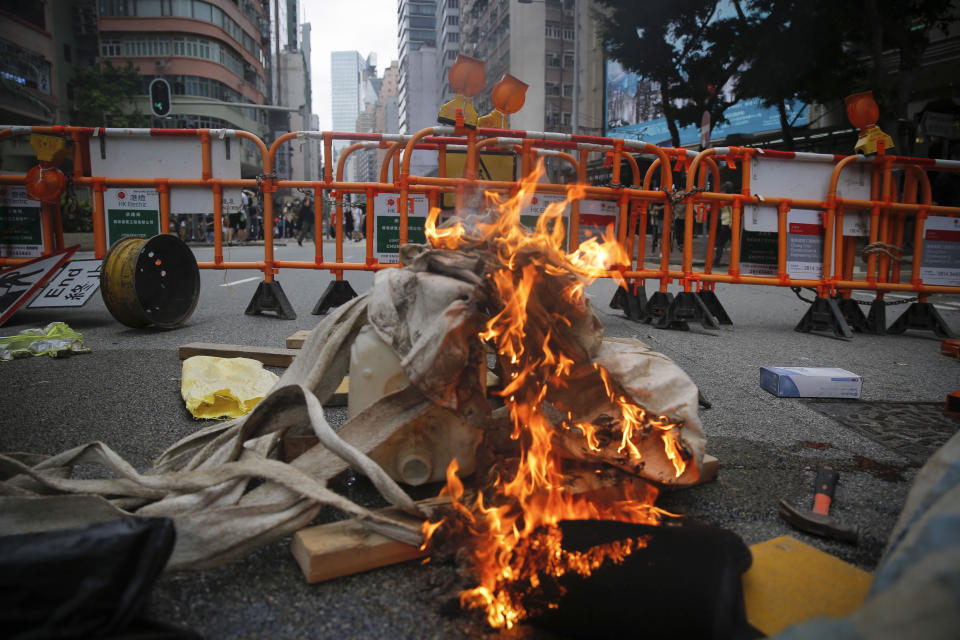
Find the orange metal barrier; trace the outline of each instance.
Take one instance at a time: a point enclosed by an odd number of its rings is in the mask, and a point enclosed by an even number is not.
[[[375,197],[380,194],[398,195],[400,245],[408,240],[410,195],[422,194],[436,207],[444,193],[453,194],[457,208],[465,206],[468,195],[479,190],[515,193],[519,181],[478,179],[480,154],[489,151],[515,153],[523,176],[532,173],[537,157],[553,157],[573,168],[577,179],[569,184],[537,183],[536,193],[565,195],[575,187],[584,197],[617,203],[616,237],[630,257],[630,263],[607,275],[628,280],[629,286],[614,299],[630,317],[664,327],[684,328],[689,321],[700,321],[710,327],[730,320],[715,294],[715,283],[808,287],[817,291],[817,298],[798,330],[826,330],[847,338],[854,329],[884,332],[883,295],[894,290],[917,293],[925,327],[946,335],[949,330],[926,300],[931,293],[960,293],[960,287],[924,283],[921,278],[924,222],[930,215],[960,217],[960,207],[933,204],[927,171],[960,171],[960,163],[879,154],[872,158],[791,153],[740,147],[713,148],[701,152],[657,147],[646,142],[558,133],[438,126],[409,135],[317,132],[286,132],[268,147],[252,133],[234,130],[114,129],[75,127],[13,127],[0,130],[0,141],[9,136],[35,133],[66,137],[74,143],[73,185],[92,188],[95,255],[101,259],[107,250],[103,218],[105,190],[110,187],[149,187],[159,192],[161,230],[169,229],[171,188],[206,187],[213,191],[214,259],[198,265],[210,269],[259,269],[265,277],[247,313],[273,311],[284,318],[293,313],[275,277],[281,268],[331,271],[334,280],[313,311],[320,314],[355,294],[343,277],[345,270],[373,271],[397,265],[379,262],[374,251]],[[89,139],[96,137],[192,137],[201,140],[202,172],[198,178],[92,176],[87,152]],[[776,207],[777,261],[774,276],[741,274],[741,233],[731,233],[729,267],[716,271],[713,259],[721,207],[731,207],[731,229],[743,229],[745,208],[759,205]],[[223,259],[222,190],[237,187],[259,190],[264,196],[264,260],[239,263]],[[314,255],[312,261],[277,261],[273,250],[274,193],[286,189],[312,190],[314,205]],[[753,189],[750,170],[761,160],[832,165],[828,185],[810,184],[811,198]],[[790,277],[787,267],[790,211],[822,211],[822,266],[818,277]],[[306,139],[321,142],[325,158],[331,158],[334,141],[349,141],[336,166],[325,161],[322,180],[281,180],[274,175],[277,154],[284,145]],[[263,172],[255,179],[226,179],[213,177],[210,153],[211,138],[249,139],[260,151]],[[902,281],[900,262],[874,252],[867,253],[865,276],[854,278],[856,238],[843,235],[844,218],[859,212],[869,213],[869,247],[901,246],[911,229],[916,240],[908,283]],[[343,207],[347,194],[360,194],[367,202],[366,245],[363,262],[344,261]],[[378,182],[344,182],[345,162],[360,149],[384,149]],[[838,196],[838,184],[845,171],[860,164],[870,167],[870,192],[866,198]],[[43,204],[44,254],[63,246],[58,203]],[[647,264],[646,230],[651,206],[662,207],[662,237],[656,263]],[[331,218],[336,234],[334,260],[324,255],[322,202],[328,195],[335,204]],[[437,151],[439,176],[410,175],[413,151]],[[610,184],[587,185],[587,166],[592,154],[600,154],[610,166]],[[677,213],[683,213],[682,254],[678,265],[671,260],[671,230]],[[570,204],[568,247],[573,252],[580,236],[580,199]],[[876,298],[869,318],[860,319],[851,291],[874,291]],[[464,175],[448,176],[446,151],[466,151]],[[696,223],[704,221],[706,244],[702,264],[693,262]],[[721,171],[740,176],[735,194],[719,192]],[[25,175],[2,175],[0,184],[24,185]],[[644,281],[657,280],[657,291],[646,300]],[[627,182],[621,174],[624,162],[632,174]],[[672,282],[682,290],[675,296],[667,290]],[[16,264],[18,259],[0,258],[0,265]],[[903,172],[902,186],[894,172]],[[915,317],[905,323],[916,327]]]

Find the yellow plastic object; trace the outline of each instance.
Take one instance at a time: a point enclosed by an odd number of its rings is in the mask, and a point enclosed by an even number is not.
[[[438,121],[442,123],[454,126],[460,125],[472,128],[476,128],[478,119],[477,113],[471,99],[465,96],[459,94],[443,105],[438,114]],[[462,118],[462,123],[457,120],[458,111]]]
[[[64,138],[40,134],[31,134],[30,139],[30,145],[34,149],[37,159],[42,162],[47,162],[57,165],[72,152]]]
[[[772,636],[795,624],[819,617],[842,617],[857,609],[864,601],[872,579],[870,574],[852,565],[789,536],[783,536],[750,546],[754,561],[742,579],[747,618],[750,624],[768,636]]]
[[[193,356],[183,361],[181,388],[181,393],[187,408],[196,419],[228,418],[239,417],[251,411],[262,398],[277,382],[279,376],[264,369],[261,362],[247,358],[224,358],[209,356]]]

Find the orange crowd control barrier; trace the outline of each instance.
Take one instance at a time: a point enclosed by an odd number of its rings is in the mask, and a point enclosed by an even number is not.
[[[409,241],[415,206],[464,208],[480,190],[515,194],[522,176],[530,175],[539,157],[553,158],[576,176],[567,184],[537,182],[535,194],[557,200],[576,190],[569,209],[568,240],[571,252],[593,219],[611,220],[630,261],[607,275],[627,281],[611,303],[632,318],[664,328],[686,328],[692,320],[711,328],[731,321],[715,292],[716,283],[762,285],[815,289],[816,297],[796,329],[850,337],[853,330],[896,333],[909,328],[929,329],[948,337],[951,331],[927,299],[933,293],[960,293],[960,269],[935,266],[958,257],[960,233],[942,222],[960,223],[960,207],[933,202],[928,171],[960,172],[960,163],[878,154],[870,157],[793,153],[738,147],[711,148],[701,152],[660,147],[645,142],[569,134],[456,126],[431,127],[412,135],[305,131],[282,134],[269,147],[251,133],[226,129],[121,129],[74,127],[0,127],[0,141],[14,135],[42,135],[69,140],[73,147],[73,185],[91,188],[96,258],[102,258],[108,249],[104,195],[111,188],[147,188],[158,193],[161,230],[168,231],[173,199],[191,190],[209,190],[209,211],[214,217],[213,260],[198,263],[201,269],[260,269],[264,279],[247,308],[247,314],[272,313],[285,318],[296,317],[276,277],[281,269],[328,270],[334,278],[312,311],[319,314],[355,295],[343,273],[396,267],[375,245],[377,207],[394,202],[399,245]],[[245,262],[224,259],[222,225],[226,198],[240,188],[258,190],[264,197],[264,259]],[[314,205],[314,260],[277,260],[274,253],[275,194],[286,189],[312,193]],[[96,171],[116,141],[135,139],[144,150],[170,139],[194,141],[176,160],[177,166],[196,154],[195,175],[185,176],[162,163],[148,175],[105,175]],[[330,159],[335,141],[347,144],[335,165],[326,161],[319,180],[283,180],[274,175],[277,155],[284,145],[316,139]],[[345,261],[343,219],[349,195],[366,201],[366,247],[361,262]],[[249,140],[261,155],[261,173],[255,178],[224,177],[221,164],[231,157],[229,140]],[[365,148],[383,150],[378,182],[347,182],[343,177],[350,155]],[[63,247],[58,199],[47,195],[42,206],[43,255]],[[913,292],[918,300],[887,330],[884,296],[891,292]],[[730,218],[729,261],[724,271],[713,260],[722,218]],[[413,153],[437,153],[437,176],[412,175]],[[324,255],[323,236],[323,200],[334,202],[329,222],[335,230],[334,256]],[[587,184],[590,160],[604,162],[610,171],[607,184]],[[660,248],[648,253],[646,228],[654,216],[662,220]],[[0,174],[0,184],[28,187],[37,176]],[[869,316],[863,316],[851,292],[874,292]],[[908,280],[899,253],[912,233],[914,247]],[[855,251],[860,237],[866,245],[865,271],[855,273]],[[702,226],[703,256],[694,256],[695,230]],[[934,241],[939,262],[924,259],[924,245]],[[486,161],[505,160],[502,176],[488,170]],[[670,256],[674,236],[683,245],[679,261]],[[729,194],[720,189],[722,174],[735,184]],[[588,204],[601,207],[606,217],[582,211]],[[645,282],[655,281],[658,289],[647,300]],[[56,188],[52,166],[40,174]],[[0,265],[16,264],[21,258],[0,256]],[[860,225],[856,236],[848,232],[853,220]],[[675,295],[667,289],[671,283],[681,288]]]

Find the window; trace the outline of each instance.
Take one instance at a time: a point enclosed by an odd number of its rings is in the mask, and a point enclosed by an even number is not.
[[[574,40],[575,36],[573,27],[565,25],[562,31],[564,40]]]
[[[459,0],[447,0],[447,5],[445,5],[449,8],[459,8]]]
[[[118,56],[122,55],[121,46],[121,40],[114,38],[110,38],[108,39],[102,39],[101,42],[100,49],[101,55],[105,57]]]
[[[70,45],[65,43],[63,46],[63,57],[66,62],[72,62],[72,51]]]
[[[574,67],[575,61],[575,57],[573,51],[565,51],[563,57],[565,67],[570,68]]]
[[[455,15],[448,15],[446,23],[449,25],[458,25],[459,23],[459,16]]]
[[[455,43],[459,42],[459,33],[453,32],[449,33],[447,33],[446,37],[446,41],[449,43]]]
[[[566,97],[572,97],[573,93],[573,85],[571,84],[564,84],[563,87],[563,96]]]
[[[456,50],[451,50],[446,52],[446,59],[452,61],[457,59],[458,53]]]
[[[546,67],[560,67],[560,57],[556,54],[548,52],[546,54]]]
[[[212,12],[212,6],[205,2],[195,1],[193,4],[193,17],[196,19],[211,22],[213,21]]]
[[[136,5],[136,15],[140,17],[159,17],[163,15],[161,7],[161,0],[137,0]]]
[[[547,21],[545,24],[545,29],[546,37],[551,38],[560,38],[561,31],[559,23]]]
[[[557,83],[547,82],[545,86],[545,96],[560,96],[560,87]]]
[[[171,16],[192,18],[192,4],[191,0],[171,0],[172,9]]]
[[[570,126],[571,124],[571,113],[567,112],[562,113],[562,124],[565,126]]]

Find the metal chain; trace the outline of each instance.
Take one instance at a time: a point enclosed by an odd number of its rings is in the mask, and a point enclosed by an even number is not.
[[[920,298],[916,297],[892,302],[884,301],[883,302],[885,306],[895,306],[915,302]],[[791,287],[791,289],[800,300],[809,303],[813,303],[815,300],[806,298],[801,295],[801,287]],[[862,306],[868,306],[873,304],[874,300],[864,301],[866,300],[858,300],[854,298],[850,298],[856,303]],[[815,292],[816,289],[808,288],[809,291]]]
[[[675,206],[690,197],[699,193],[707,191],[707,188],[695,187],[685,191],[676,187],[675,186],[671,192],[662,186],[660,191],[663,191],[670,202],[671,206]]]
[[[902,249],[897,246],[877,241],[866,245],[861,252],[861,257],[865,262],[870,254],[883,254],[887,256],[892,260],[898,262],[902,261],[901,253]]]
[[[265,173],[257,175],[257,191],[262,193],[262,181],[265,179],[277,180],[277,175],[274,171],[273,173]]]

